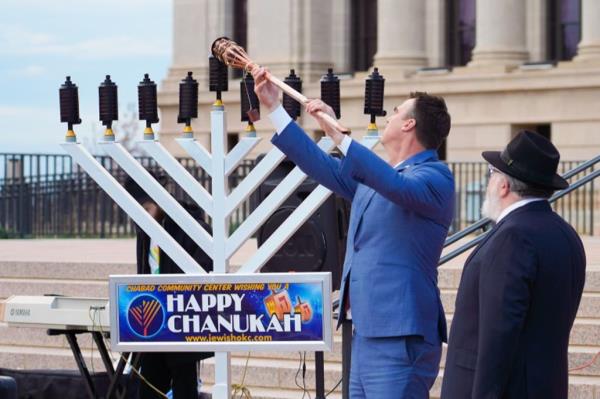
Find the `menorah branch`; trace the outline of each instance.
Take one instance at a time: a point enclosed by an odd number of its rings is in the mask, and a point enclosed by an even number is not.
[[[102,145],[108,155],[115,160],[124,171],[136,181],[153,199],[189,236],[203,251],[212,257],[214,252],[213,243],[213,239],[208,233],[183,207],[177,200],[170,195],[160,183],[149,174],[147,170],[126,151],[119,143],[111,142],[105,142]]]
[[[179,185],[206,213],[209,217],[213,215],[213,203],[211,195],[207,191],[190,172],[158,142],[153,140],[145,140],[140,143],[142,147]]]
[[[147,213],[144,209],[106,169],[84,148],[80,144],[74,143],[65,143],[62,146],[78,165],[80,165],[98,184],[134,221],[144,232],[154,239],[170,258],[174,260],[183,271],[192,274],[201,274],[206,273],[198,263],[166,232],[162,226]]]
[[[259,229],[263,222],[269,218],[306,178],[306,174],[301,171],[299,167],[295,167],[258,206],[243,222],[227,241],[226,252],[227,256],[230,256],[238,250],[243,244],[255,231]],[[329,152],[334,146],[333,141],[326,137],[319,141],[318,146],[325,152]]]

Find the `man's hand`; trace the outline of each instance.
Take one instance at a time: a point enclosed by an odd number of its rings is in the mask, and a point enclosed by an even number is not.
[[[265,67],[257,67],[252,70],[252,74],[254,78],[255,82],[254,90],[261,103],[268,109],[269,113],[275,110],[279,105],[280,89],[268,80],[270,73]]]
[[[314,99],[309,101],[305,108],[306,112],[313,116],[320,126],[323,131],[338,145],[342,142],[344,136],[341,132],[334,128],[321,117],[317,114],[320,111],[331,116],[335,121],[336,117],[334,110],[331,107],[321,100],[317,99]]]

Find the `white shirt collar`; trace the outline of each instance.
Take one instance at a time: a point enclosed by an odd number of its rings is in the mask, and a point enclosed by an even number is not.
[[[512,204],[503,210],[500,214],[496,222],[497,223],[498,223],[510,213],[519,208],[528,204],[532,202],[539,201],[543,201],[547,199],[543,198],[533,197],[531,198],[526,198],[518,201]]]

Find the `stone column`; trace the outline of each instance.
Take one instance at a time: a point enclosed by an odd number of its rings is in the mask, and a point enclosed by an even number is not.
[[[473,52],[473,56],[469,66],[512,66],[520,64],[528,59],[526,28],[526,8],[527,2],[522,0],[476,0],[476,46]]]
[[[208,0],[174,0],[173,5],[173,63],[169,72],[169,76],[184,77],[186,72],[190,70],[194,72],[194,77],[204,83],[208,77],[208,59],[210,52],[210,46],[215,39],[220,36],[232,36],[233,6],[233,0],[212,1]]]
[[[426,2],[421,0],[378,0],[377,51],[374,58],[374,66],[378,66],[384,75],[389,75],[395,72],[410,72],[427,65],[426,50],[426,21],[425,17],[426,9]]]
[[[181,134],[182,125],[177,123],[179,83],[186,75],[188,71],[192,71],[194,78],[199,81],[200,102],[203,94],[208,91],[208,58],[210,54],[210,46],[215,39],[220,36],[232,37],[233,27],[233,0],[173,0],[173,58],[167,76],[162,82],[159,90],[158,103],[160,110],[160,139],[164,146],[175,155],[184,155],[180,147],[172,140]],[[209,125],[206,120],[206,114],[202,114],[199,118],[192,123],[196,138],[209,148]]]
[[[276,76],[281,77],[287,76],[290,68],[295,68],[304,81],[316,80],[330,67],[334,64],[334,55],[332,49],[332,38],[333,4],[332,0],[305,0],[301,1],[287,0],[248,0],[248,53],[252,60],[268,67]]]
[[[582,20],[582,25],[581,29],[582,35],[581,40],[578,46],[578,54],[574,59],[574,61],[595,61],[600,62],[600,2],[597,0],[582,0],[582,8],[581,12]]]
[[[351,0],[333,0],[333,11],[331,27],[332,29],[332,45],[333,67],[335,72],[350,72],[351,68],[351,32],[352,28],[351,21]]]

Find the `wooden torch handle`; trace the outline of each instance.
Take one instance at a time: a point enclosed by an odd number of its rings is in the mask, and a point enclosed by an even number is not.
[[[269,73],[268,79],[274,84],[291,97],[305,106],[309,101],[309,99],[279,79],[270,74]],[[318,111],[317,114],[321,117],[332,127],[340,132],[345,134],[349,134],[350,130],[342,126],[338,121],[322,111]]]

